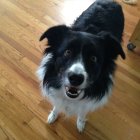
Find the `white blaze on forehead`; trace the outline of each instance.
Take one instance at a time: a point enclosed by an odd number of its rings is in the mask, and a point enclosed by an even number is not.
[[[41,62],[41,65],[39,66],[42,66],[49,62],[49,60],[53,57],[52,53],[47,53],[49,54],[46,54],[43,58]]]
[[[82,63],[80,62],[79,62],[72,64],[72,65],[69,69],[69,71],[73,72],[77,74],[82,74],[85,70],[85,69]]]
[[[84,66],[83,60],[81,54],[78,59],[69,67],[68,72],[72,72],[76,74],[83,74],[85,79],[87,78],[87,73]]]
[[[83,74],[83,72],[85,72],[84,64],[83,63],[82,56],[80,55],[78,59],[70,66],[69,71],[72,72],[76,73],[77,74]]]

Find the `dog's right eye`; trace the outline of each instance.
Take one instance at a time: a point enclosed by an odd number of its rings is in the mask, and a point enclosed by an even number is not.
[[[97,61],[97,57],[95,56],[91,56],[90,59],[92,62],[96,62]]]
[[[65,58],[66,57],[70,57],[72,53],[72,51],[70,50],[66,50],[64,53]]]

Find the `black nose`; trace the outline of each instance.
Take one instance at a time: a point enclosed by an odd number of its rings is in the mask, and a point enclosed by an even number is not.
[[[69,72],[68,74],[68,78],[71,85],[75,86],[79,86],[81,83],[82,85],[82,83],[84,80],[84,75],[80,74],[77,74],[73,72]]]

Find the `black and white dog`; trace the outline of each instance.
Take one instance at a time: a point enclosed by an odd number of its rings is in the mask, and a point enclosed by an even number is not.
[[[124,17],[121,6],[117,3],[111,0],[98,0],[93,4],[85,11],[81,15],[74,23],[70,28],[64,25],[55,26],[49,29],[41,35],[40,41],[46,38],[48,39],[48,49],[47,47],[44,53],[44,56],[37,72],[39,79],[41,82],[41,88],[44,96],[47,97],[54,107],[48,117],[48,123],[53,123],[57,118],[59,113],[62,112],[68,115],[77,115],[77,127],[80,132],[82,132],[85,126],[86,116],[88,112],[93,111],[98,108],[105,104],[110,96],[113,83],[113,77],[116,65],[115,60],[119,54],[125,60],[125,55],[120,44],[122,40],[122,35],[124,27]]]

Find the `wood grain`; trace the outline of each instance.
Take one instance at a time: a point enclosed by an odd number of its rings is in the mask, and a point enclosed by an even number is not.
[[[140,19],[138,23],[136,26],[134,31],[132,35],[131,34],[130,42],[134,44],[133,45],[137,46],[138,45],[139,47],[140,41]]]
[[[52,106],[41,96],[38,81],[35,75],[36,70],[40,61],[44,47],[38,41],[39,38],[42,32],[48,28],[54,25],[66,23],[66,24],[70,25],[77,16],[91,4],[95,0],[70,0],[72,1],[64,0],[23,0],[1,0],[0,3],[0,140],[58,140],[62,139],[67,140],[78,140],[76,139],[85,140],[140,140],[140,47],[138,47],[132,52],[127,50],[126,46],[133,31],[140,17],[140,2],[137,6],[132,6],[125,4],[120,0],[116,0],[122,5],[125,16],[125,29],[122,44],[126,54],[126,60],[124,61],[119,58],[117,61],[118,66],[116,74],[115,85],[113,92],[114,93],[109,102],[105,107],[95,112],[88,115],[88,122],[84,134],[79,134],[76,129],[75,118],[73,117],[68,119],[62,114],[61,116],[55,124],[51,125],[46,124],[46,118]]]

